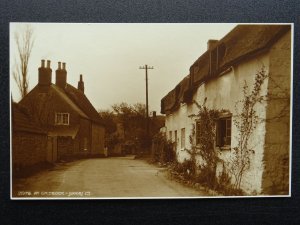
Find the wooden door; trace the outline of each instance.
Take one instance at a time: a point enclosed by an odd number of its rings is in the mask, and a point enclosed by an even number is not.
[[[55,137],[48,137],[47,142],[47,162],[53,163],[57,161],[57,138]]]
[[[47,141],[47,159],[46,157],[47,162],[48,162],[52,163],[53,161],[53,138],[48,136]]]

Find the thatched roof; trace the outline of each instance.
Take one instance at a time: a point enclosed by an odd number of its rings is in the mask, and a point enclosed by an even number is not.
[[[187,76],[172,90],[161,100],[161,113],[165,113],[173,111],[178,107],[180,103],[186,100],[184,96],[190,95],[190,92],[194,90],[202,83],[210,79],[215,79],[224,71],[234,65],[253,56],[258,53],[269,49],[272,45],[276,41],[291,28],[290,25],[238,25],[226,35],[212,48],[203,53],[190,67],[190,74]]]

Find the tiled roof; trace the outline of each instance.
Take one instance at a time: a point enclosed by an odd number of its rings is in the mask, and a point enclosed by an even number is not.
[[[67,95],[83,112],[93,121],[101,125],[103,125],[104,124],[99,114],[88,99],[83,92],[77,89],[71,85],[69,84],[67,84],[64,90]]]
[[[18,131],[28,132],[40,134],[45,134],[46,136],[46,132],[41,129],[33,120],[29,114],[26,108],[16,103],[12,103],[12,126],[13,132]]]
[[[52,83],[50,87],[51,87],[53,91],[54,90],[61,98],[63,98],[65,102],[71,106],[81,117],[89,119],[88,115],[85,114],[77,104],[72,101],[66,93],[66,92],[57,86],[53,84]]]

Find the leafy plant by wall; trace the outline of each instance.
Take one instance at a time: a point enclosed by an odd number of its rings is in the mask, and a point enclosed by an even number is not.
[[[249,87],[246,81],[243,87],[243,99],[236,103],[235,108],[236,114],[233,121],[237,129],[237,145],[233,149],[230,160],[227,164],[231,174],[234,176],[234,189],[240,189],[243,177],[245,173],[249,168],[251,163],[251,155],[255,154],[255,149],[250,146],[250,139],[252,135],[258,124],[262,122],[262,118],[259,118],[256,108],[257,105],[266,99],[266,96],[261,95],[262,86],[264,82],[268,75],[263,66],[255,75],[255,80],[252,91],[249,91]]]
[[[162,164],[173,162],[175,159],[176,153],[175,155],[174,146],[173,148],[174,144],[171,141],[167,140],[165,136],[161,133],[158,133],[154,135],[152,139],[151,156],[153,162],[158,162]]]
[[[191,149],[185,149],[191,156],[182,163],[175,161],[173,166],[173,170],[182,177],[187,180],[193,181],[202,185],[208,187],[226,195],[244,195],[241,189],[241,185],[245,172],[250,168],[251,162],[251,156],[255,153],[255,149],[251,145],[251,138],[258,124],[265,120],[259,117],[256,110],[257,106],[265,101],[267,97],[261,94],[262,86],[268,75],[263,66],[255,75],[255,82],[251,91],[246,81],[243,87],[243,97],[240,101],[236,102],[235,111],[233,118],[233,123],[236,128],[237,134],[235,137],[237,141],[237,145],[232,148],[230,154],[229,161],[220,159],[218,150],[216,147],[216,122],[221,115],[228,114],[229,110],[220,110],[210,109],[205,105],[207,98],[202,105],[195,101],[194,102],[198,109],[198,113],[189,116],[199,124],[197,128],[197,135],[195,125],[194,125],[191,132],[190,139]],[[217,176],[216,171],[217,163],[223,163],[223,170]]]
[[[215,149],[216,127],[215,122],[218,117],[220,113],[224,112],[226,110],[220,110],[210,109],[205,106],[206,98],[205,101],[202,105],[195,101],[194,102],[198,109],[198,113],[190,116],[196,120],[199,125],[199,129],[197,131],[197,143],[195,143],[196,138],[195,125],[193,128],[190,137],[191,149],[186,151],[190,154],[190,159],[192,167],[192,171],[196,180],[200,183],[204,184],[212,188],[216,187],[216,172],[217,162],[221,159],[219,159],[217,151]],[[196,159],[200,157],[200,163],[198,163]]]

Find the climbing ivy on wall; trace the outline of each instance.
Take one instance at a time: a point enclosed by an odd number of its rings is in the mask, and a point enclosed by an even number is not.
[[[227,166],[222,169],[224,169],[222,176],[224,176],[224,170],[226,175],[230,180],[232,175],[234,183],[232,188],[235,190],[240,190],[243,177],[245,173],[249,168],[251,163],[251,155],[255,153],[255,149],[250,144],[250,139],[257,126],[263,120],[257,115],[256,106],[267,98],[261,94],[262,85],[268,76],[263,66],[255,75],[255,81],[251,92],[246,80],[243,87],[243,98],[236,103],[235,108],[236,113],[234,116],[233,123],[237,130],[237,134],[235,137],[237,140],[237,146],[233,147],[230,156],[230,160],[225,162],[218,157],[218,153],[215,147],[216,131],[216,122],[221,114],[230,112],[227,110],[220,110],[210,109],[205,105],[206,99],[202,105],[195,101],[194,102],[198,109],[198,113],[190,116],[196,120],[200,125],[200,129],[197,130],[197,145],[195,142],[195,127],[193,127],[192,133],[190,136],[191,149],[186,151],[190,154],[191,165],[196,169],[192,169],[200,181],[205,183],[212,187],[216,187],[219,181],[216,178],[216,168],[218,162],[222,162]],[[196,157],[200,155],[202,163],[198,166],[197,166]],[[200,170],[199,175],[197,175],[197,167]],[[228,168],[228,175],[226,168]]]
[[[198,113],[190,116],[190,117],[195,119],[199,125],[199,129],[197,129],[197,143],[195,143],[195,137],[196,133],[195,131],[195,127],[193,127],[192,132],[190,136],[191,149],[186,151],[191,155],[190,160],[196,165],[193,167],[197,168],[197,156],[200,156],[201,162],[198,167],[200,171],[198,175],[196,169],[195,171],[196,177],[198,181],[205,184],[210,187],[214,187],[216,183],[216,167],[219,160],[218,154],[215,150],[215,146],[216,128],[215,122],[218,117],[220,113],[224,112],[226,110],[220,110],[210,109],[205,105],[206,99],[202,105],[195,101],[194,102],[198,109]]]
[[[259,118],[256,108],[259,104],[266,100],[267,96],[261,95],[262,86],[268,75],[263,66],[255,75],[255,81],[251,90],[245,80],[243,88],[243,98],[235,103],[235,113],[233,117],[233,124],[237,133],[235,137],[237,141],[237,145],[232,148],[231,147],[229,161],[220,159],[218,149],[215,148],[216,142],[216,123],[220,116],[229,113],[229,110],[220,109],[222,110],[211,109],[206,106],[206,98],[201,106],[197,101],[192,102],[198,107],[198,113],[188,116],[198,123],[197,138],[196,136],[196,128],[194,124],[189,138],[190,140],[191,148],[185,150],[189,153],[190,158],[184,161],[182,165],[188,178],[208,187],[219,191],[225,194],[235,195],[236,194],[241,195],[241,184],[246,171],[250,168],[251,162],[251,155],[255,154],[255,148],[250,146],[253,133],[259,123],[265,119]],[[216,170],[218,162],[223,163],[223,172],[216,178]]]
[[[227,165],[231,173],[234,177],[234,189],[240,189],[243,177],[245,173],[249,168],[251,163],[251,155],[255,154],[255,149],[250,144],[250,139],[252,135],[258,124],[262,122],[262,118],[259,118],[256,106],[266,99],[266,96],[261,94],[262,86],[264,82],[268,75],[264,67],[263,67],[255,74],[255,81],[251,92],[247,83],[246,80],[243,87],[243,99],[237,102],[236,101],[235,109],[236,113],[233,121],[235,126],[237,130],[237,136],[235,137],[237,141],[237,145],[233,149],[230,160]]]

